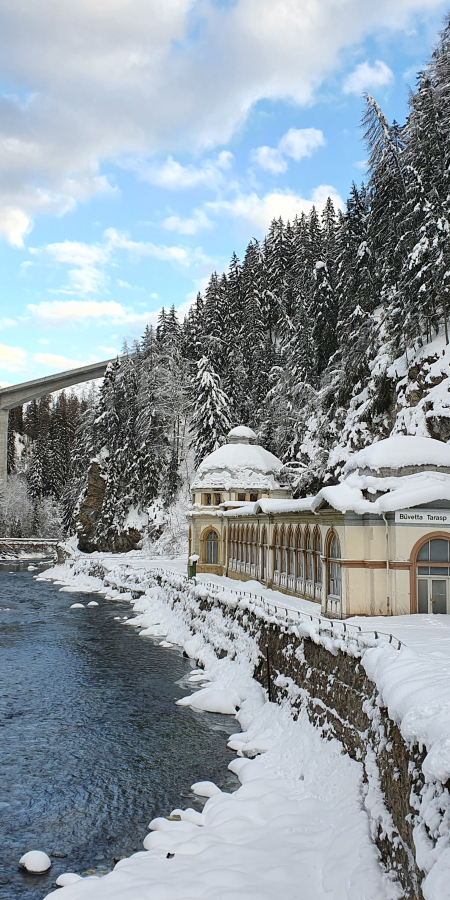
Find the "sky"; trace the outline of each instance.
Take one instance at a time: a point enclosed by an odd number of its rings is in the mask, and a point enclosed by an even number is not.
[[[147,323],[156,323],[159,309],[175,304],[181,318],[214,270],[225,271],[233,251],[242,259],[249,240],[263,237],[273,216],[289,219],[315,205],[320,209],[329,195],[343,209],[351,184],[365,178],[365,152],[360,124],[366,90],[378,100],[389,120],[405,121],[408,91],[432,51],[450,4],[429,0],[163,0],[27,0],[0,0],[0,384],[17,383],[113,356],[142,333]]]

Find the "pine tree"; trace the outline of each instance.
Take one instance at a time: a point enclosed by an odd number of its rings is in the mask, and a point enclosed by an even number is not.
[[[230,429],[230,400],[220,387],[218,376],[211,367],[208,359],[205,355],[198,363],[196,375],[192,385],[193,405],[193,412],[190,431],[193,435],[192,444],[195,450],[195,465],[198,466],[203,459],[217,448],[224,439]]]

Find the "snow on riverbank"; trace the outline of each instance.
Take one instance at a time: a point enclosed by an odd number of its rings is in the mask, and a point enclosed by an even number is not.
[[[220,660],[200,629],[194,636],[181,609],[174,610],[168,602],[168,590],[150,583],[148,567],[134,566],[125,580],[123,566],[117,569],[117,557],[106,578],[87,574],[94,564],[90,559],[61,566],[37,578],[53,577],[67,586],[80,586],[80,590],[96,590],[114,598],[120,585],[128,586],[128,594],[119,595],[133,603],[136,616],[117,627],[138,626],[140,635],[183,646],[191,658],[200,660],[204,668],[191,673],[192,694],[185,701],[200,708],[235,713],[241,730],[229,742],[238,755],[230,765],[242,784],[232,795],[199,784],[195,789],[209,796],[202,813],[191,810],[175,810],[170,820],[164,817],[153,820],[142,851],[118,863],[113,871],[100,879],[86,878],[57,891],[62,900],[213,900],[394,900],[401,896],[399,889],[381,870],[376,846],[371,842],[369,820],[364,808],[360,764],[343,754],[338,740],[324,742],[303,713],[294,722],[288,704],[282,707],[268,702],[264,691],[252,676],[258,653],[255,641],[241,628],[226,635],[221,610],[209,615],[208,627],[216,630],[218,642],[227,643],[233,652]],[[133,602],[133,584],[146,592]]]

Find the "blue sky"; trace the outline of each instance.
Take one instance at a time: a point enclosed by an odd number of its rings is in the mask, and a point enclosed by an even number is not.
[[[359,126],[365,89],[376,97],[390,120],[403,121],[407,111],[407,85],[414,86],[416,73],[431,52],[448,6],[433,0],[266,0],[96,0],[81,5],[78,0],[29,2],[0,0],[0,256],[1,262],[0,383],[16,383],[119,353],[124,340],[138,337],[163,305],[175,304],[182,315],[214,269],[226,269],[233,249],[242,257],[249,239],[263,236],[273,215],[289,218],[316,203],[320,208],[329,193],[342,205],[352,180],[363,180],[365,153]]]

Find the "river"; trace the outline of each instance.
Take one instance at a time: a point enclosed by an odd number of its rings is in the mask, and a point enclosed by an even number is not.
[[[237,780],[226,769],[235,754],[226,747],[227,735],[239,729],[234,719],[175,706],[174,701],[188,692],[186,680],[193,666],[179,651],[160,648],[156,640],[139,638],[135,630],[114,619],[131,614],[127,603],[106,601],[101,596],[63,593],[50,582],[35,582],[26,565],[1,565],[0,572],[0,897],[4,900],[42,900],[60,872],[100,874],[110,870],[118,858],[141,849],[149,821],[178,807],[202,808],[202,801],[190,792],[192,782],[208,779],[229,790],[237,787]],[[52,856],[52,868],[46,876],[29,876],[18,869],[20,855],[31,849],[43,850]],[[70,604],[95,599],[99,602],[98,608],[70,610]]]

